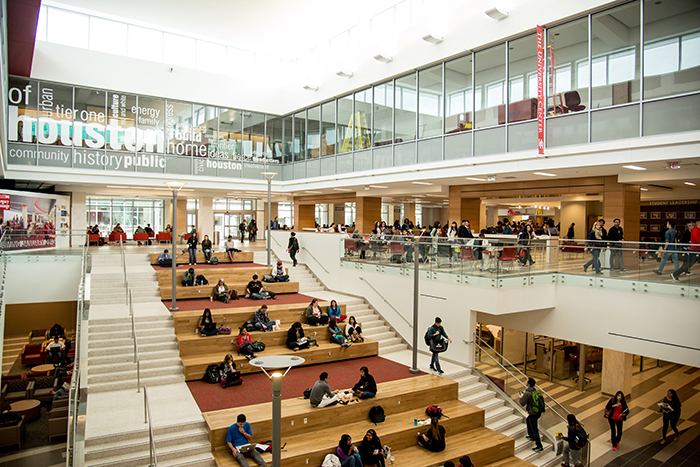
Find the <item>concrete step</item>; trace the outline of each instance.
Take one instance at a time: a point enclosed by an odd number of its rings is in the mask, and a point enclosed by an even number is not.
[[[107,383],[100,383],[90,384],[88,391],[91,393],[118,391],[126,389],[137,389],[137,379],[135,371],[128,379],[126,378],[119,381]],[[173,384],[183,383],[186,382],[181,368],[179,374],[175,375],[150,377],[144,375],[142,370],[140,381],[141,387],[146,386],[150,387],[153,386]]]
[[[390,346],[381,348],[380,351],[380,355],[386,355],[395,352],[405,350],[409,347],[405,344],[397,344]]]
[[[155,323],[169,323],[172,327],[172,317],[168,315],[151,315],[147,316],[137,316],[133,319],[138,330],[139,325],[151,325]],[[93,326],[115,325],[124,324],[131,326],[131,317],[122,317],[118,318],[108,318],[90,319],[88,325],[90,330]]]
[[[111,466],[130,467],[142,467],[148,464],[150,458],[148,440],[144,444],[137,446],[132,446],[131,450],[125,455],[116,455],[102,458],[91,461],[85,461],[85,467]],[[211,457],[211,447],[209,443],[197,442],[186,442],[178,445],[156,450],[159,465],[165,462],[176,462],[180,459],[198,454],[209,454]]]
[[[132,331],[131,326],[120,325],[121,329],[110,331],[93,331],[92,328],[89,332],[89,341],[117,339],[127,338],[131,339],[132,335]],[[136,328],[136,335],[138,339],[149,338],[166,335],[174,335],[172,325],[168,326],[149,328]]]
[[[513,413],[513,411],[511,407],[502,406],[498,406],[493,408],[487,409],[485,415],[485,423],[492,423],[497,420],[504,418]]]
[[[513,415],[519,420],[519,423],[513,423],[508,426],[504,425],[499,426],[497,431],[505,435],[515,439],[526,436],[527,432],[527,427],[524,421],[524,418],[516,414]],[[505,417],[499,421],[501,422],[512,419],[510,417]]]
[[[388,329],[383,329],[387,327],[382,327],[384,328],[379,329],[379,332],[366,332],[365,333],[363,329],[363,336],[370,339],[374,340],[381,341],[385,339],[390,339],[396,336],[396,334]]]
[[[509,432],[513,429],[513,433],[516,434],[518,430],[522,429],[521,424],[524,428],[524,418],[519,415],[510,413],[509,415],[499,418],[487,422],[485,426],[492,430],[497,431],[510,436]]]
[[[133,363],[133,368],[128,370],[116,371],[109,373],[90,375],[88,377],[88,383],[92,389],[93,385],[107,383],[116,383],[132,379],[136,380],[136,365]],[[181,364],[174,364],[171,361],[170,366],[163,366],[156,368],[141,368],[141,377],[148,375],[149,378],[177,376],[182,376],[183,368]]]
[[[562,461],[562,456],[556,456],[556,453],[554,449],[552,449],[542,453],[538,456],[531,462],[538,467],[550,467],[559,466]]]
[[[496,397],[480,402],[475,405],[486,411],[505,405],[505,401]]]
[[[133,356],[129,362],[122,362],[100,365],[90,365],[88,369],[88,377],[92,377],[94,375],[111,374],[119,372],[132,371],[136,371],[137,364],[133,362]],[[151,370],[174,365],[180,365],[180,359],[175,357],[171,358],[165,359],[153,359],[145,360],[141,359],[140,364],[141,371],[150,372]]]
[[[515,440],[515,452],[516,454],[526,450],[531,451],[534,446],[535,448],[535,442],[528,439],[523,435]]]
[[[531,463],[537,463],[537,459],[546,459],[547,454],[551,452],[551,458],[554,458],[555,454],[553,450],[553,445],[543,442],[543,452],[536,452],[532,451],[532,448],[524,450],[515,454],[515,456],[521,459]]]
[[[362,303],[357,303],[359,304],[354,304],[350,305],[346,304],[346,309],[348,313],[353,312],[357,312],[363,310],[369,310],[368,306],[366,304]]]
[[[120,439],[116,436],[112,439],[86,449],[85,454],[85,460],[89,462],[95,460],[118,455],[122,456],[127,455],[134,449],[140,449],[144,444],[148,447],[149,439],[147,434],[138,438],[124,439]],[[208,442],[209,440],[207,429],[199,428],[188,428],[175,432],[157,435],[154,431],[156,452],[165,448],[188,442]]]
[[[380,349],[385,348],[389,348],[395,345],[397,345],[401,343],[401,338],[397,337],[386,339],[379,341],[379,347]]]
[[[133,362],[133,351],[129,351],[118,355],[89,356],[88,361],[88,366],[91,367],[94,365],[100,366],[105,365]],[[139,352],[139,357],[141,362],[152,360],[179,359],[179,350],[165,349],[163,350],[144,353]]]
[[[130,336],[127,338],[114,338],[110,340],[106,339],[93,339],[91,336],[88,342],[88,350],[105,349],[109,348],[133,346],[133,340]],[[177,340],[174,334],[150,336],[146,339],[141,337],[137,332],[137,340],[140,348],[142,344],[154,345],[157,344],[170,344],[174,343],[177,344]]]
[[[484,385],[480,390],[478,389],[474,391],[468,392],[464,397],[460,396],[460,400],[461,400],[472,405],[476,405],[478,403],[495,397],[494,393],[491,390],[485,389],[485,383],[478,383]]]
[[[452,376],[451,379],[455,380],[459,385],[460,390],[465,389],[479,382],[479,376],[470,373],[456,379]]]
[[[103,348],[88,349],[88,360],[94,357],[117,356],[127,353],[132,353],[133,349],[133,342],[131,343],[118,346],[114,346]],[[142,358],[150,353],[157,353],[161,351],[170,350],[178,351],[179,349],[177,341],[171,341],[173,342],[150,344],[152,343],[138,343],[138,352],[141,357]]]
[[[469,385],[461,386],[460,384],[459,393],[459,398],[464,400],[469,399],[474,395],[481,392],[488,391],[486,383],[482,383],[477,378],[477,381],[473,382]],[[490,393],[493,395],[493,392]]]
[[[158,462],[159,467],[215,467],[217,466],[216,462],[210,453],[202,453],[200,454],[183,456],[176,459],[161,461]]]

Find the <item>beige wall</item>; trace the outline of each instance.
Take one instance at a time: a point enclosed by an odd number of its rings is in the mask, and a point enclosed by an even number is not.
[[[580,239],[584,239],[587,232],[586,225],[586,202],[582,201],[576,202],[567,202],[561,201],[561,207],[560,214],[561,230],[560,234],[563,238],[565,236],[571,223],[575,223],[575,238]]]
[[[66,330],[74,330],[76,321],[77,305],[77,301],[70,301],[66,302],[52,302],[17,304],[10,304],[6,305],[5,325],[5,336],[14,336],[27,335],[32,329],[50,329],[54,324],[58,323]]]
[[[214,230],[214,221],[212,205],[213,201],[213,197],[201,197],[199,200],[199,207],[197,219],[197,232],[198,232],[200,242],[204,237],[204,235],[209,235],[210,240],[214,240],[213,232]]]

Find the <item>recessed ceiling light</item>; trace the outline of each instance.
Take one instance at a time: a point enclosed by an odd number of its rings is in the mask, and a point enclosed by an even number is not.
[[[343,191],[350,192],[355,190],[344,188],[334,188],[335,191]]]
[[[433,184],[429,182],[415,181],[411,183],[414,183],[412,184],[423,185],[431,185]]]
[[[128,188],[125,186],[118,186],[110,185],[106,185],[106,187],[111,188]]]
[[[624,165],[623,168],[627,168],[628,169],[641,171],[648,170],[644,167],[633,165]]]
[[[486,181],[486,179],[474,177],[466,177],[467,180],[482,181]]]
[[[304,84],[303,89],[310,91],[318,91],[318,86],[312,85],[305,85]]]
[[[641,191],[648,191],[648,189],[646,188],[640,188]]]
[[[318,194],[322,194],[322,192],[320,191],[304,191],[305,193]]]
[[[336,72],[337,75],[341,77],[348,78],[352,77],[354,74],[355,73],[348,71],[340,70]]]
[[[695,183],[686,181],[686,182],[683,183],[686,185],[693,186],[697,186],[696,185]]]
[[[545,176],[552,177],[557,176],[556,174],[544,172],[534,172],[535,175]]]
[[[375,185],[369,185],[370,188],[377,188],[384,189],[388,188],[387,186]]]
[[[509,12],[501,10],[498,8],[492,8],[490,9],[485,11],[485,14],[489,16],[491,18],[497,21],[501,20],[509,16]]]

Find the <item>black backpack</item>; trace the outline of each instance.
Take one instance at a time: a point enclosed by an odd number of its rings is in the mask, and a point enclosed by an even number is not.
[[[208,366],[203,379],[206,382],[212,384],[221,383],[221,372],[219,366],[215,364],[212,364]]]
[[[584,429],[582,427],[578,427],[576,430],[574,437],[574,444],[580,449],[586,446],[586,445],[588,441],[588,436]]]
[[[379,405],[371,408],[369,412],[369,416],[370,420],[371,421],[375,424],[380,423],[385,421],[385,414],[384,409],[380,406]]]
[[[205,276],[201,275],[197,275],[196,278],[196,285],[208,285],[208,281]]]
[[[430,333],[432,326],[430,326],[427,330],[424,336],[424,340],[426,345],[430,346],[431,345],[432,337]]]
[[[251,321],[246,321],[243,326],[249,333],[255,331],[255,326],[253,322]]]

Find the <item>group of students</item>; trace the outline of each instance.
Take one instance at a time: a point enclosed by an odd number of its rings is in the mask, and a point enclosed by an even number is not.
[[[345,347],[350,347],[353,343],[365,341],[361,329],[354,316],[347,317],[341,310],[335,299],[331,301],[325,313],[321,308],[319,304],[318,299],[314,298],[304,312],[304,318],[305,324],[315,326],[326,325],[327,323],[330,336],[330,341]],[[345,321],[347,318],[348,320],[344,330],[341,329],[339,324]],[[301,332],[303,338],[303,330],[300,323],[294,323],[299,324],[298,328]],[[291,346],[288,339],[288,346],[293,349],[296,345]]]

